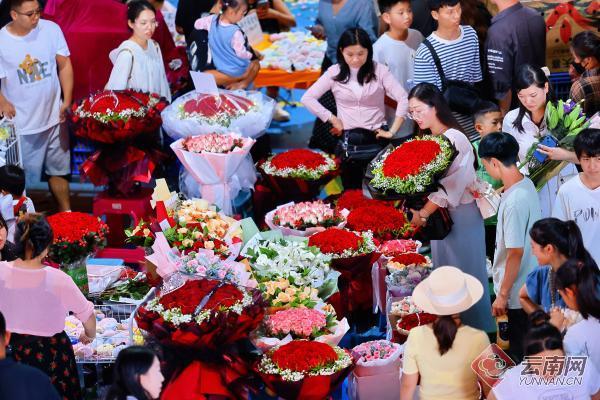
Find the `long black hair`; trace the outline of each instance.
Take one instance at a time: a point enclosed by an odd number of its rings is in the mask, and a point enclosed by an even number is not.
[[[343,50],[348,47],[358,45],[368,50],[367,60],[360,68],[357,75],[357,79],[360,85],[362,85],[376,79],[375,70],[375,65],[373,61],[373,49],[371,40],[367,32],[360,28],[351,28],[343,32],[338,43],[337,50],[337,59],[340,70],[339,74],[333,80],[343,83],[347,83],[350,78],[350,67],[346,62],[343,55]]]
[[[562,340],[562,336],[559,330],[549,322],[550,318],[548,314],[541,310],[535,310],[529,317],[529,328],[524,337],[523,341],[524,355],[527,356],[531,356],[549,350],[564,350]]]
[[[127,17],[130,22],[134,23],[141,13],[145,10],[149,10],[156,14],[156,11],[153,5],[146,0],[135,0],[127,3]]]
[[[435,336],[438,343],[438,348],[440,355],[444,355],[448,351],[450,350],[452,346],[455,339],[458,328],[453,316],[439,316],[437,320],[433,324],[432,328]]]
[[[44,215],[37,213],[28,213],[18,219],[16,229],[15,239],[19,254],[23,254],[26,259],[34,259],[44,252],[53,242],[53,232],[51,227]]]
[[[564,291],[566,288],[575,289],[577,305],[582,316],[586,319],[590,316],[600,320],[600,301],[599,297],[600,283],[600,273],[597,265],[592,258],[588,262],[575,259],[569,259],[560,267],[556,274],[556,288]]]
[[[581,59],[589,57],[594,57],[598,61],[600,61],[600,37],[592,31],[583,31],[574,36],[570,46],[574,53]]]
[[[440,90],[434,84],[428,83],[420,83],[411,89],[408,96],[408,99],[415,98],[431,107],[435,109],[438,120],[448,127],[456,129],[463,132],[464,130],[454,116],[449,106]]]
[[[518,69],[516,78],[514,83],[517,94],[522,90],[526,89],[533,85],[541,89],[548,85],[548,92],[546,96],[546,102],[551,101],[552,99],[552,92],[550,89],[550,83],[548,78],[542,69],[528,64],[524,64]],[[526,114],[531,117],[531,114],[521,102],[519,102],[519,112],[512,126],[522,133],[524,132],[523,123],[523,119]]]
[[[152,350],[146,347],[138,346],[132,346],[122,350],[118,355],[115,363],[114,372],[114,381],[107,394],[105,400],[126,400],[127,396],[132,396],[139,400],[152,400],[150,396],[140,383],[140,376],[148,372],[157,356]]]
[[[545,218],[535,222],[530,231],[530,236],[533,241],[543,247],[549,245],[551,245],[556,248],[558,252],[568,258],[574,258],[586,262],[593,262],[591,255],[585,248],[580,230],[576,223],[570,220],[565,221],[555,218]]]

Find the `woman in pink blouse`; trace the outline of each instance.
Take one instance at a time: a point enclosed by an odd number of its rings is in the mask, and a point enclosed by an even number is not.
[[[396,134],[404,121],[407,110],[407,95],[403,88],[394,78],[387,66],[373,62],[372,44],[367,32],[359,28],[353,28],[345,31],[340,38],[337,50],[338,63],[330,67],[304,95],[301,100],[308,110],[324,122],[330,122],[333,127],[331,132],[335,135],[344,135],[341,144],[336,151],[342,158],[342,180],[345,189],[361,187],[365,169],[369,162]],[[396,117],[390,129],[386,124],[384,99],[385,94],[397,101]],[[320,104],[318,99],[331,89],[337,105],[337,115],[333,114]],[[361,155],[353,154],[353,149],[362,151]]]
[[[409,116],[419,127],[421,132],[438,136],[442,135],[454,145],[458,153],[445,175],[440,181],[442,187],[428,196],[425,206],[419,210],[413,210],[412,223],[417,226],[425,225],[429,217],[440,207],[447,208],[453,222],[451,232],[442,240],[431,240],[432,259],[434,267],[452,265],[477,278],[484,288],[484,294],[474,306],[462,313],[461,318],[464,323],[478,329],[489,332],[494,331],[495,325],[491,315],[491,306],[486,265],[484,223],[470,190],[476,178],[474,149],[453,115],[441,92],[434,84],[422,83],[414,87],[409,93]]]
[[[92,303],[88,301],[68,275],[57,269],[46,266],[42,263],[53,240],[53,233],[45,217],[40,214],[27,214],[17,222],[16,243],[23,248],[24,260],[18,259],[12,262],[0,262],[0,310],[6,318],[7,330],[12,332],[10,346],[15,360],[39,368],[49,376],[62,398],[67,399],[81,399],[81,392],[73,349],[70,341],[64,330],[65,318],[70,311],[83,323],[84,333],[80,339],[84,342],[90,342],[95,336],[96,322]]]

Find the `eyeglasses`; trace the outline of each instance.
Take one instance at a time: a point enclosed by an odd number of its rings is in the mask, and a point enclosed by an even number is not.
[[[42,12],[43,11],[39,8],[36,10],[35,10],[25,13],[20,12],[16,10],[14,10],[17,14],[25,16],[29,18],[31,18],[35,16],[40,16]]]
[[[428,106],[424,109],[420,110],[416,110],[410,111],[407,113],[407,117],[412,120],[414,120],[421,117],[421,116],[427,112],[433,107],[429,106]]]

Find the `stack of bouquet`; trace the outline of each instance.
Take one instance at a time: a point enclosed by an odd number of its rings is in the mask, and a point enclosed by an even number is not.
[[[296,203],[290,203],[280,206],[266,214],[265,218],[265,222],[269,228],[280,231],[285,236],[291,236],[306,237],[334,226],[341,228],[345,225],[345,218],[347,215],[347,211],[338,211],[330,205],[320,200]]]
[[[411,329],[434,322],[437,316],[422,311],[414,303],[410,295],[405,297],[393,297],[389,298],[387,314],[389,324],[388,327],[388,335],[394,339],[397,343],[403,343],[406,339]]]
[[[60,265],[62,269],[69,275],[84,294],[89,292],[87,269],[87,258],[106,245],[106,236],[108,232],[108,226],[97,217],[88,214],[76,212],[60,212],[47,218],[53,232],[53,241],[50,247],[48,255],[50,260]]]
[[[96,186],[108,185],[112,194],[126,195],[133,189],[136,182],[148,183],[156,166],[164,157],[159,150],[158,131],[162,122],[160,113],[166,106],[166,101],[155,94],[140,93],[130,90],[121,91],[102,91],[92,95],[73,105],[72,118],[77,136],[91,141],[98,150],[81,165],[82,176],[86,177]]]
[[[167,354],[172,356],[179,367],[163,391],[161,398],[170,399],[186,398],[203,399],[213,396],[222,396],[226,398],[235,398],[247,396],[246,381],[251,371],[251,359],[241,353],[240,342],[248,340],[251,331],[257,328],[263,319],[265,310],[265,304],[260,291],[235,285],[229,282],[202,278],[187,281],[181,287],[169,292],[163,292],[139,308],[135,317],[139,327],[148,334],[149,339],[159,342]]]
[[[549,133],[539,138],[539,142],[534,142],[528,151],[522,165],[535,185],[538,191],[551,179],[558,174],[569,162],[563,161],[551,160],[537,151],[538,144],[541,143],[551,147],[559,147],[573,152],[573,143],[576,136],[590,125],[588,118],[583,112],[582,105],[569,100],[565,102],[560,100],[555,104],[549,101],[546,107],[546,113],[545,117],[547,128]]]
[[[193,136],[178,140],[170,145],[185,169],[199,187],[201,197],[222,209],[225,214],[232,215],[232,201],[242,189],[252,189],[256,180],[254,167],[248,157],[251,148],[254,143],[253,139],[244,137],[232,132],[226,133],[210,133],[205,135]]]
[[[394,297],[399,297],[410,296],[417,284],[427,277],[432,272],[432,264],[429,258],[418,253],[404,253],[392,257],[387,263],[387,267],[389,274],[385,279],[387,284],[388,293]]]
[[[309,236],[308,244],[317,248],[324,254],[331,256],[332,260],[332,268],[341,273],[338,283],[339,293],[330,299],[339,314],[345,316],[355,312],[371,312],[373,304],[373,289],[371,277],[372,266],[380,257],[373,239],[371,231],[357,232],[333,227]]]
[[[275,195],[278,203],[287,201],[312,200],[319,192],[322,186],[335,176],[338,170],[338,162],[331,156],[322,152],[305,149],[293,149],[270,157],[258,166],[267,184]]]
[[[355,360],[355,368],[349,379],[349,393],[351,398],[359,400],[374,399],[381,399],[390,400],[397,399],[400,388],[400,374],[402,347],[395,343],[385,340],[377,340],[360,344],[352,349],[352,354]]]
[[[178,98],[162,112],[163,126],[168,135],[175,139],[211,133],[225,133],[233,131],[239,132],[246,137],[255,138],[263,134],[270,124],[275,104],[273,100],[259,92],[234,91],[220,90],[218,96],[211,94],[192,92],[186,94]]]

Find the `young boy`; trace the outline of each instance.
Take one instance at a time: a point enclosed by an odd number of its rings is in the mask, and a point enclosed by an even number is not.
[[[590,253],[598,265],[600,265],[600,129],[586,129],[575,138],[574,145],[575,152],[583,170],[579,175],[571,179],[560,187],[554,207],[552,216],[564,220],[573,220],[581,230],[585,247]]]
[[[409,28],[412,23],[413,17],[410,0],[380,0],[380,8],[382,13],[381,17],[390,29],[380,37],[373,45],[373,57],[374,61],[388,66],[393,75],[408,93],[414,74],[414,62],[416,50],[424,39],[420,32]],[[403,137],[413,132],[413,122],[407,119],[396,136]],[[395,114],[395,107],[386,106],[386,116],[392,121]]]
[[[8,225],[8,241],[13,242],[17,219],[22,215],[26,213],[33,213],[35,210],[33,203],[28,197],[24,196],[25,184],[26,182],[24,170],[16,165],[5,165],[0,167],[0,212]]]
[[[473,117],[474,126],[480,137],[482,138],[491,133],[501,131],[502,125],[502,115],[498,106],[490,101],[484,101]],[[485,220],[486,248],[486,255],[491,259],[493,259],[495,244],[495,231],[497,223],[497,217],[493,216]],[[503,186],[501,182],[490,177],[478,156],[478,170],[475,172],[480,180],[490,183],[495,190]],[[474,149],[477,153],[481,139],[472,142]]]
[[[519,290],[524,284],[529,273],[536,267],[537,263],[529,244],[529,232],[532,226],[540,217],[540,205],[535,187],[532,182],[521,174],[517,166],[519,146],[515,138],[508,134],[499,132],[489,134],[482,139],[478,151],[479,155],[487,171],[491,177],[502,182],[504,189],[497,217],[498,221],[496,236],[496,251],[492,268],[496,299],[492,306],[492,312],[495,317],[508,315],[508,333],[510,344],[510,354],[517,363],[521,361],[523,354],[522,339],[527,326],[527,315],[522,309],[519,299]]]

